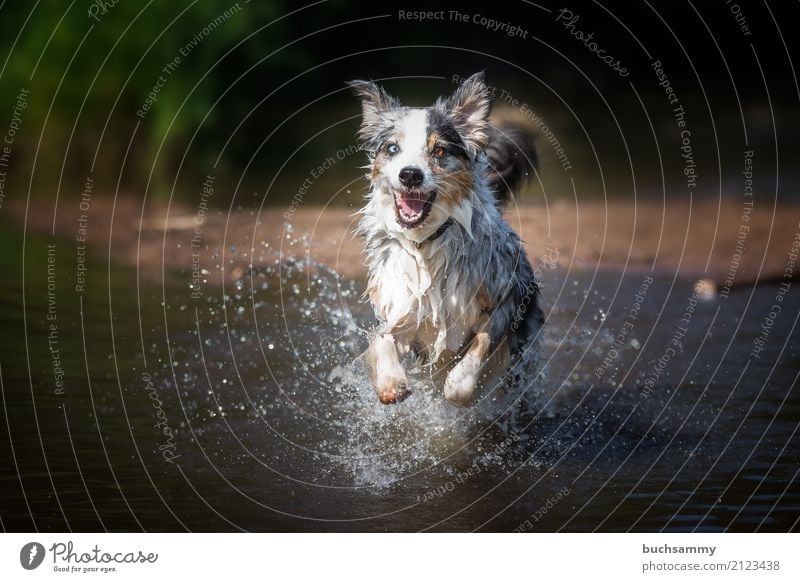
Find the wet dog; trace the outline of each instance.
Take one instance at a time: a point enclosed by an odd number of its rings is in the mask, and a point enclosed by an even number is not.
[[[368,271],[367,295],[380,322],[378,332],[363,356],[380,402],[387,404],[403,401],[411,392],[402,360],[408,353],[429,370],[449,401],[462,405],[471,403],[480,386],[490,386],[502,377],[516,357],[530,346],[543,322],[534,275],[518,236],[501,216],[502,208],[535,167],[533,138],[523,127],[490,122],[491,94],[480,72],[463,82],[451,97],[438,99],[430,108],[407,108],[372,81],[354,81],[349,84],[362,102],[362,120],[359,136],[369,157],[368,178],[372,185],[356,232],[363,237]]]

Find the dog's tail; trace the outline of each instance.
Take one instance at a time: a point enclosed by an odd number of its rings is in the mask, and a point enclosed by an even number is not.
[[[533,175],[538,165],[538,160],[534,142],[534,135],[532,130],[516,120],[507,120],[502,118],[493,122],[489,143],[486,149],[489,166],[489,181],[494,193],[498,206],[504,207],[514,194],[518,192]]]

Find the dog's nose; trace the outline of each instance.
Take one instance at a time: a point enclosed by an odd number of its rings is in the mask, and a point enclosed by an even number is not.
[[[403,168],[399,173],[399,178],[402,184],[407,187],[416,187],[423,183],[424,175],[420,168],[408,166]]]

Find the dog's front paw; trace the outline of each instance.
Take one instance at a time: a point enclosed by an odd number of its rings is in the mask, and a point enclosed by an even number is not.
[[[405,381],[399,381],[392,379],[377,389],[380,402],[383,404],[393,404],[401,402],[411,395],[412,393]]]
[[[478,381],[478,371],[480,367],[480,362],[473,362],[474,358],[470,355],[468,355],[452,369],[448,375],[444,387],[444,394],[446,399],[454,404],[467,405],[471,403]]]

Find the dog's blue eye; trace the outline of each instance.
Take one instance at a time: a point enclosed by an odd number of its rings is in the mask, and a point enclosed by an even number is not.
[[[400,150],[400,147],[396,144],[389,144],[387,147],[387,152],[391,155],[397,154]]]

